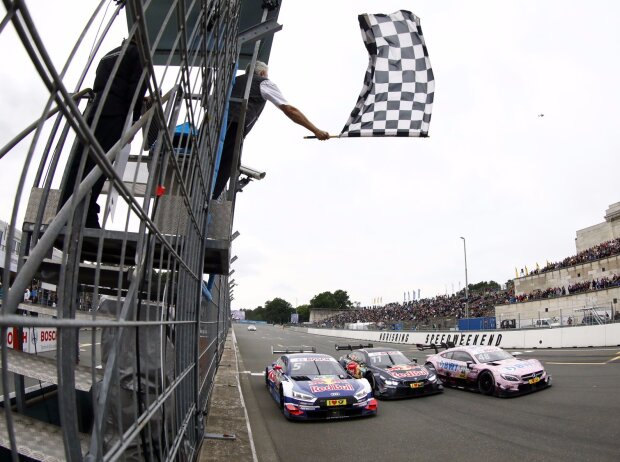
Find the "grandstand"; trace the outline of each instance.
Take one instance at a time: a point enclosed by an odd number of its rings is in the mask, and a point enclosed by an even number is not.
[[[620,203],[611,204],[607,212],[605,223],[578,232],[576,242],[594,242],[590,247],[578,249],[576,254],[512,280],[506,290],[488,291],[480,293],[469,292],[470,317],[496,316],[498,328],[503,320],[514,321],[508,325],[523,327],[540,325],[540,319],[550,319],[556,325],[575,325],[593,317],[592,313],[599,314],[594,317],[603,321],[620,317],[618,310],[618,300],[620,296],[620,238],[605,239],[619,234]],[[465,314],[465,290],[458,293],[402,303],[392,303],[379,307],[366,307],[341,311],[311,318],[315,324],[324,327],[344,328],[347,323],[366,322],[374,323],[378,329],[393,329],[397,322],[402,329],[452,329]]]

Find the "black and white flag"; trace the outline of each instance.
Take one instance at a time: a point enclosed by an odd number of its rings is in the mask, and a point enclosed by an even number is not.
[[[402,10],[391,14],[363,14],[358,17],[363,38],[369,54],[369,64],[364,80],[363,88],[356,105],[339,137],[393,136],[410,137],[427,137],[429,128],[434,95],[434,77],[418,16],[408,11]]]

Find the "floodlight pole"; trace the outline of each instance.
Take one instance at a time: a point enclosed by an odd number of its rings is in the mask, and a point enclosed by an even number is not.
[[[465,319],[469,318],[469,307],[468,286],[467,264],[466,245],[466,239],[463,237],[459,237],[463,240],[464,252],[465,274],[465,286],[466,298]]]

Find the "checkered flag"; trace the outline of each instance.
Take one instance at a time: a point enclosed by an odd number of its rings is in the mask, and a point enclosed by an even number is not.
[[[409,11],[402,10],[389,15],[381,14],[363,14],[358,17],[363,38],[369,54],[369,64],[364,80],[363,88],[355,107],[339,137],[385,136],[426,137],[428,133],[434,95],[434,78],[420,24],[419,18]]]

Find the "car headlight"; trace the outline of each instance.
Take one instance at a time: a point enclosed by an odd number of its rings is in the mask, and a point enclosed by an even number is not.
[[[436,381],[437,377],[436,374],[432,373],[430,373],[427,378],[428,381],[432,382]]]
[[[500,374],[502,378],[503,378],[508,381],[511,381],[516,382],[520,381],[520,378],[514,375],[508,374]]]
[[[292,397],[300,400],[307,401],[313,401],[316,399],[315,396],[297,391],[293,390],[292,393]]]
[[[389,386],[398,386],[399,382],[398,381],[386,379],[385,381],[384,379],[384,383]]]
[[[357,400],[358,400],[362,399],[366,397],[370,391],[371,390],[367,390],[365,387],[355,393],[354,396]]]

